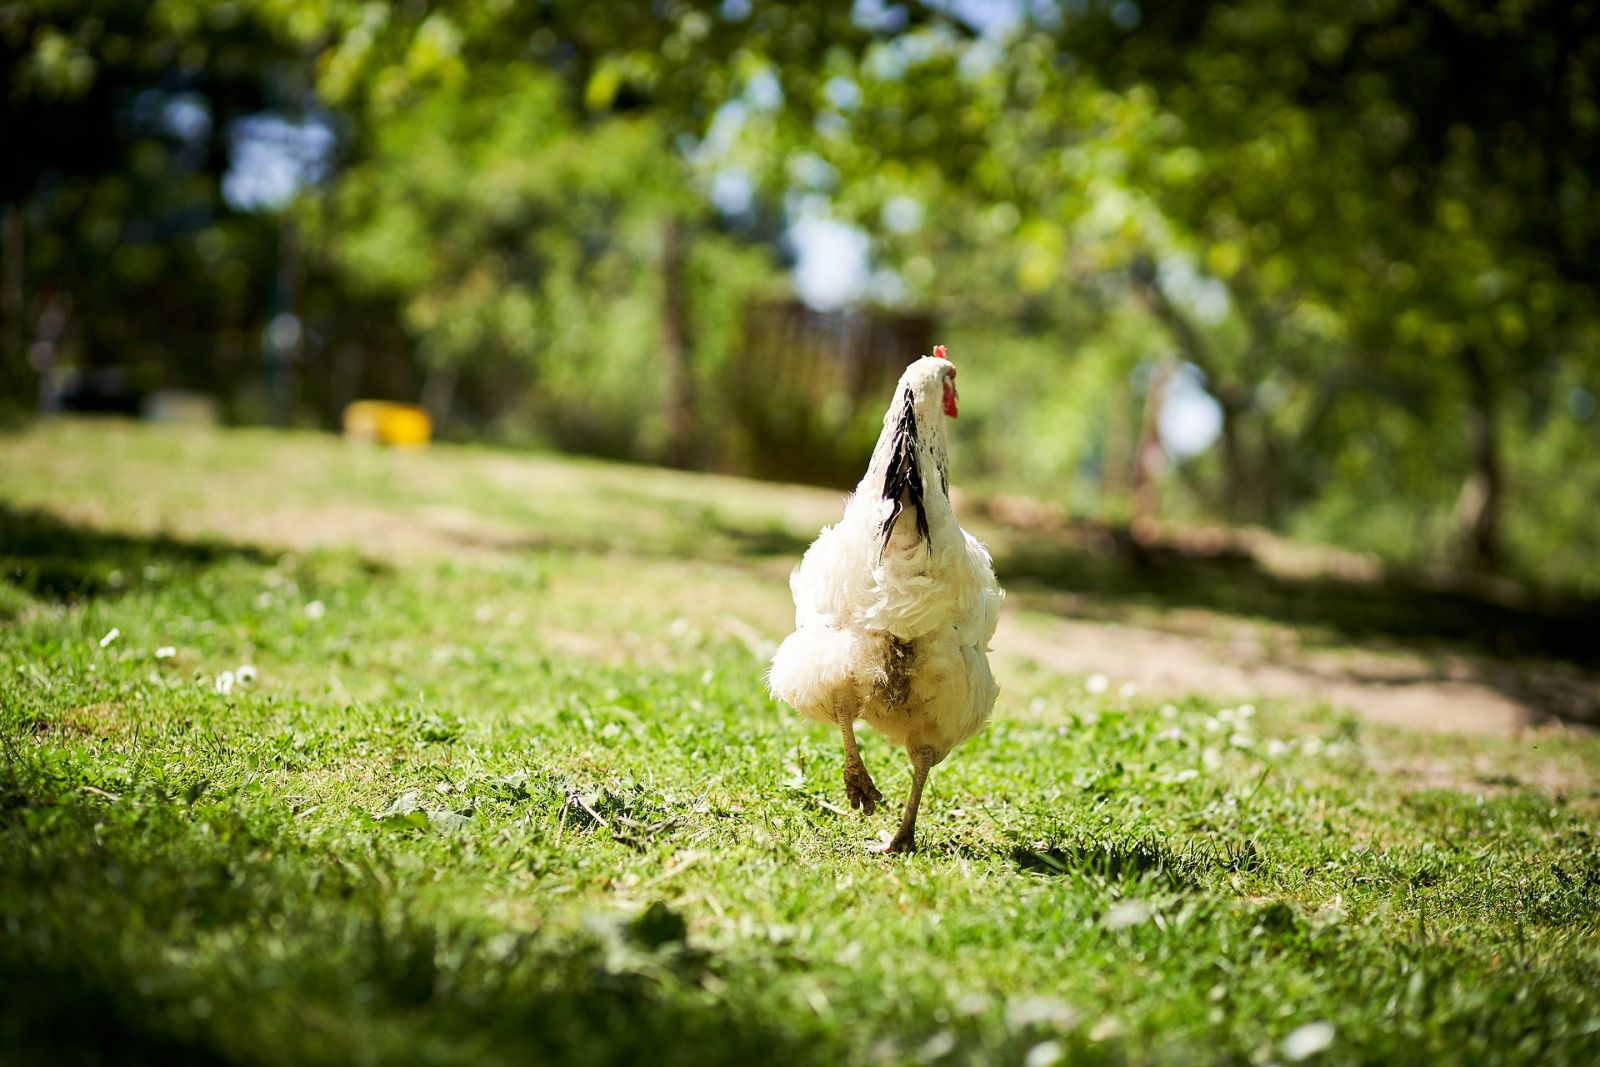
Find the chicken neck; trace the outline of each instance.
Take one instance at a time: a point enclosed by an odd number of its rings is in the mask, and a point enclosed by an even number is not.
[[[888,414],[866,480],[867,486],[891,505],[879,528],[880,545],[886,548],[899,518],[908,506],[912,509],[918,540],[932,548],[928,512],[930,502],[935,506],[948,495],[947,448],[942,413],[923,419],[918,418],[916,397],[911,388],[906,387]]]

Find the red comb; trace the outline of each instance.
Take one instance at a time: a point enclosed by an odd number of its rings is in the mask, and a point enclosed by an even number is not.
[[[943,345],[934,345],[932,353],[933,357],[948,360],[947,347]]]

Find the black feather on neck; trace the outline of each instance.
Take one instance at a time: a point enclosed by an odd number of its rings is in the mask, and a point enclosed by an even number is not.
[[[880,559],[908,498],[914,509],[918,536],[932,550],[918,452],[919,441],[915,417],[914,396],[909,386],[903,394],[901,411],[893,432],[889,461],[884,475],[883,498],[891,503],[891,511],[880,526]]]

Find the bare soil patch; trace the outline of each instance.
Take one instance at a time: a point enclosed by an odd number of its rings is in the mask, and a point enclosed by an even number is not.
[[[995,643],[1000,654],[1028,658],[1052,669],[1070,673],[1107,675],[1113,689],[1129,681],[1149,695],[1184,696],[1193,693],[1238,700],[1270,698],[1322,703],[1386,725],[1452,733],[1508,736],[1549,725],[1556,720],[1544,694],[1558,690],[1572,701],[1600,702],[1600,680],[1566,664],[1506,664],[1460,652],[1429,656],[1401,650],[1353,645],[1335,651],[1305,648],[1292,635],[1261,623],[1242,627],[1218,619],[1213,633],[1205,634],[1107,622],[1052,617],[1036,612],[1013,612],[1005,616]]]

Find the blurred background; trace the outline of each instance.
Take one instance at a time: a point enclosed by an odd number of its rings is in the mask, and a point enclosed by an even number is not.
[[[0,2],[5,167],[0,168],[0,402],[13,426],[54,411],[338,430],[352,401],[397,400],[426,410],[435,436],[844,486],[859,474],[891,382],[908,360],[944,342],[963,371],[955,481],[977,508],[1040,525],[1094,522],[1141,545],[1178,529],[1260,530],[1353,550],[1388,566],[1496,577],[1572,597],[1600,597],[1600,303],[1600,7],[1592,3],[1243,0],[1159,5],[1120,0],[774,3],[763,0],[388,4],[351,0]]]

